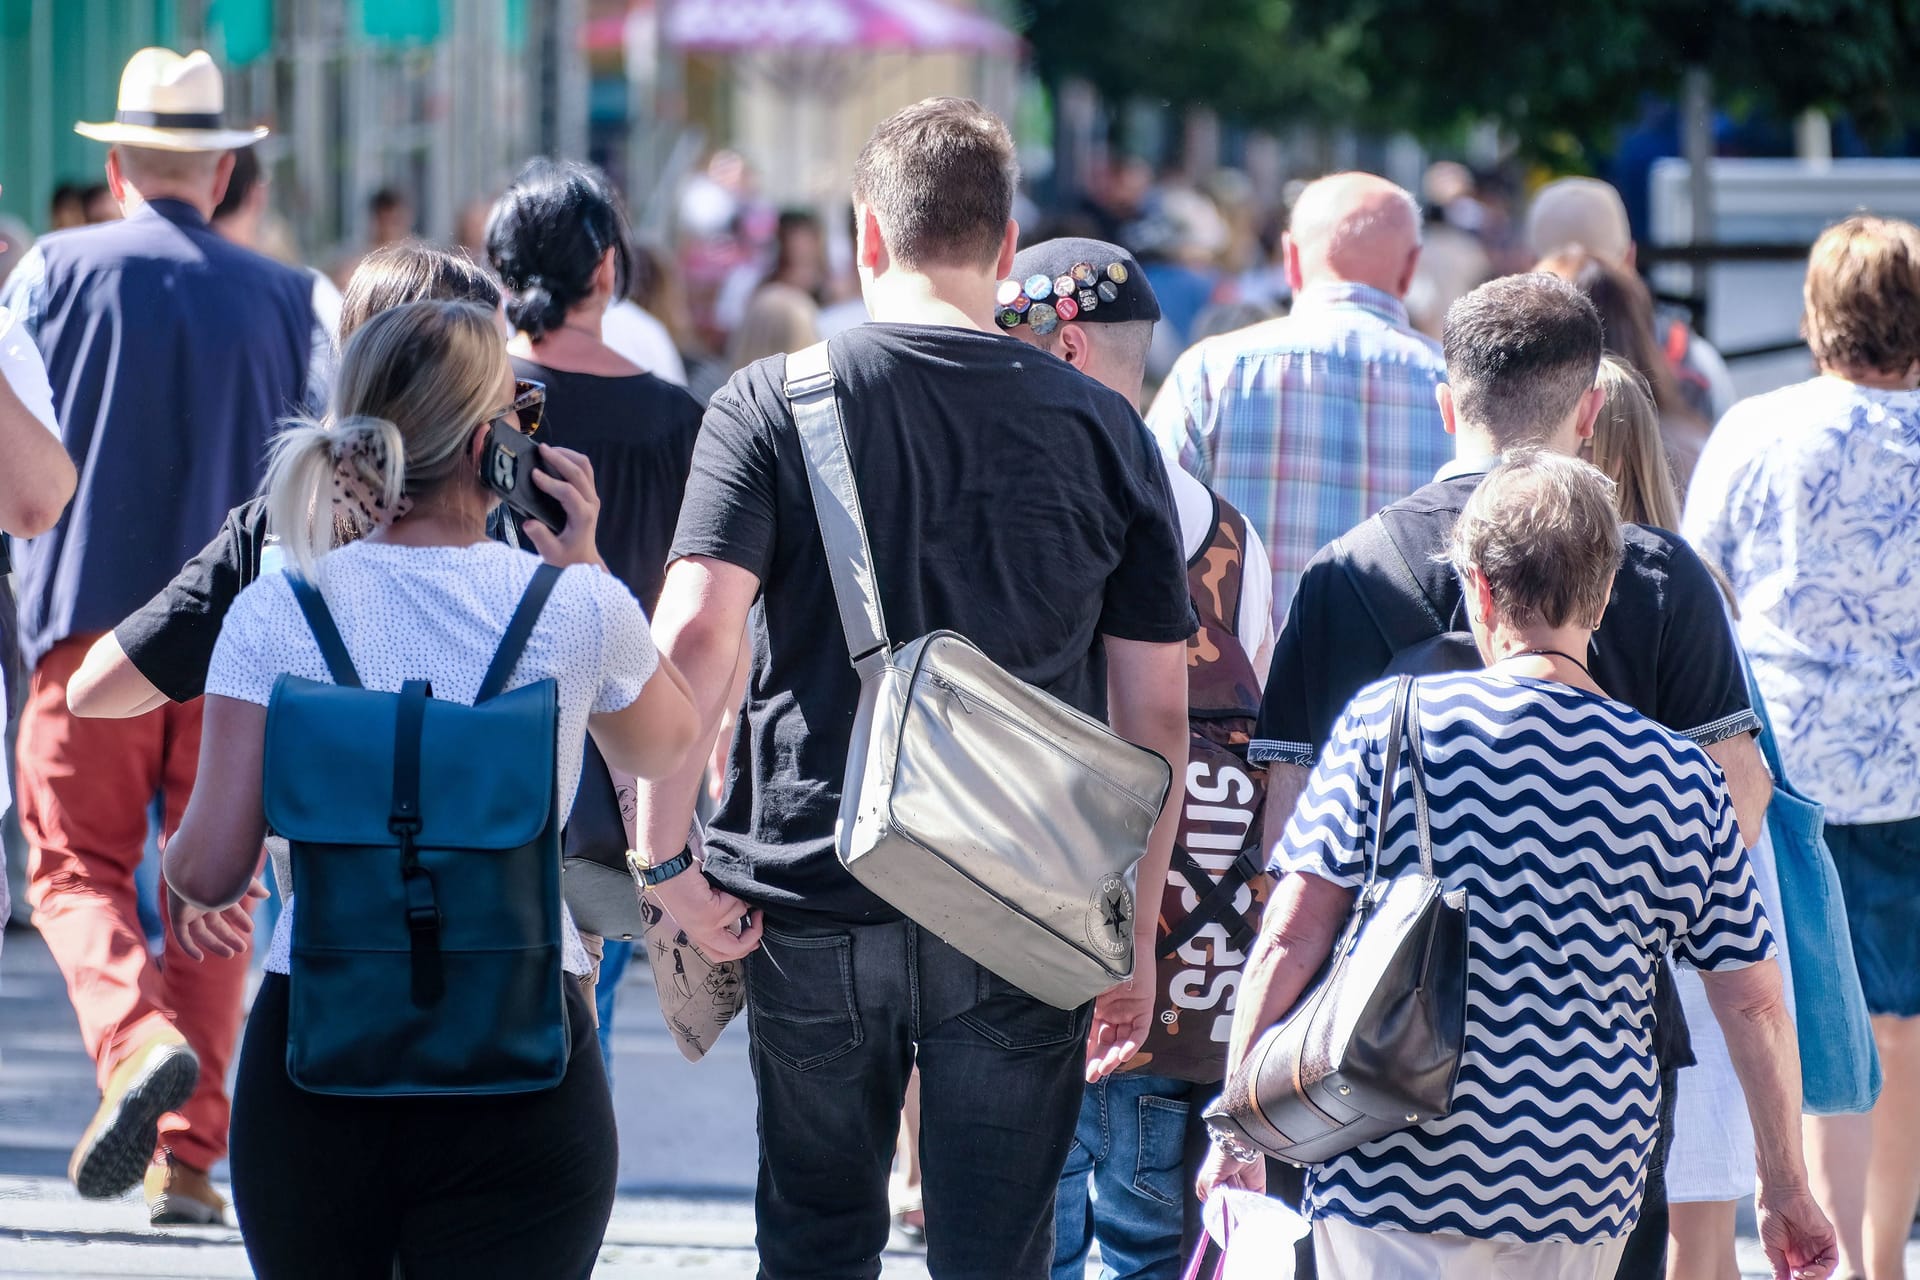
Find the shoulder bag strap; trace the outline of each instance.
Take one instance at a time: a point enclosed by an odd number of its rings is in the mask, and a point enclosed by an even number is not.
[[[838,403],[826,341],[787,356],[784,388],[806,461],[809,486],[825,550],[834,592],[852,664],[864,680],[884,666],[891,650],[874,573],[874,564]]]
[[[1410,763],[1419,856],[1423,873],[1430,879],[1434,876],[1429,808],[1420,723],[1420,705],[1417,687],[1410,677],[1405,677],[1410,704],[1406,719],[1406,747]]]
[[[305,617],[334,683],[340,687],[359,688],[363,687],[333,617],[320,592],[299,572],[289,572],[288,578],[291,589]]]
[[[1450,629],[1438,613],[1404,555],[1378,514],[1342,537],[1342,566],[1375,626],[1395,653]],[[1377,575],[1382,575],[1393,584],[1394,591],[1380,591]]]
[[[411,959],[411,1000],[419,1008],[437,1004],[444,990],[439,941],[441,919],[431,875],[418,859],[417,839],[422,828],[421,807],[422,743],[427,700],[432,697],[429,683],[413,679],[402,684],[396,712],[393,785],[389,829],[399,840]]]
[[[484,703],[502,692],[562,571],[554,565],[542,563],[537,569],[514,612],[492,659],[475,700],[476,704]]]
[[[1377,880],[1385,850],[1385,841],[1395,797],[1402,748],[1412,687],[1412,677],[1405,675],[1398,676],[1391,719],[1383,750],[1385,756],[1380,794],[1375,808],[1374,825],[1369,851],[1367,877],[1363,889],[1370,886]]]

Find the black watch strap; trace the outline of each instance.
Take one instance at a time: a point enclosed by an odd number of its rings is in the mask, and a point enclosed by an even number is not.
[[[629,853],[629,858],[637,877],[644,887],[654,887],[690,869],[694,863],[691,849],[684,849],[681,853],[663,863],[653,866],[643,865],[636,854]]]

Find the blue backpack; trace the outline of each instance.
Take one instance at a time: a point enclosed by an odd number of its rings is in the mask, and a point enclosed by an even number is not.
[[[333,678],[330,684],[282,674],[269,702],[263,775],[266,821],[291,847],[294,900],[287,1069],[293,1084],[312,1093],[356,1096],[476,1095],[527,1092],[555,1087],[565,1074],[571,1048],[561,966],[560,823],[556,792],[557,688],[552,678],[502,693],[560,571],[542,564],[520,601],[471,707],[434,700],[428,682],[410,679],[397,694],[364,689],[320,591],[295,573],[289,580]]]

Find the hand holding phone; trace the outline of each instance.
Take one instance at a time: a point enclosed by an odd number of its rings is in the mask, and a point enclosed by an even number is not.
[[[491,422],[481,457],[481,479],[486,486],[501,497],[510,509],[525,519],[539,521],[555,532],[563,530],[567,521],[567,512],[559,500],[537,485],[535,477],[541,469],[539,445],[504,418]]]
[[[561,566],[577,563],[602,565],[596,542],[599,503],[590,461],[580,452],[544,444],[538,447],[539,465],[532,480],[547,500],[558,503],[562,510],[562,524],[556,529],[539,520],[529,520],[523,530],[546,562]]]

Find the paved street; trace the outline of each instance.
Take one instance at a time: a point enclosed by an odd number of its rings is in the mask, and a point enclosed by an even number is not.
[[[63,1176],[68,1153],[97,1102],[97,1091],[57,974],[36,934],[13,928],[0,952],[0,1276],[8,1280],[77,1280],[129,1276],[190,1280],[249,1276],[237,1230],[149,1229],[137,1190],[120,1202],[81,1202]],[[704,1063],[687,1065],[670,1042],[654,1011],[650,974],[636,961],[622,995],[616,1055],[616,1104],[622,1139],[620,1196],[596,1275],[612,1279],[741,1280],[754,1274],[751,1192],[754,1169],[753,1107],[743,1027],[731,1029]],[[901,1250],[886,1257],[886,1280],[924,1280],[927,1274],[920,1256]],[[1748,1220],[1741,1248],[1743,1275],[1767,1275]],[[1909,1268],[1920,1268],[1920,1245],[1909,1248]]]
[[[182,1280],[249,1276],[237,1230],[148,1229],[139,1192],[113,1203],[81,1202],[63,1176],[68,1154],[99,1098],[57,973],[36,934],[19,928],[8,931],[0,958],[0,1277],[7,1279],[142,1276]],[[680,1280],[738,1280],[754,1275],[751,1193],[755,1166],[753,1105],[743,1027],[731,1029],[707,1060],[696,1066],[682,1060],[656,1014],[648,967],[637,958],[622,994],[616,1054],[616,1102],[621,1134],[621,1192],[596,1276],[619,1279],[664,1277]],[[917,1254],[889,1254],[883,1271],[888,1280],[924,1280],[926,1269]]]

